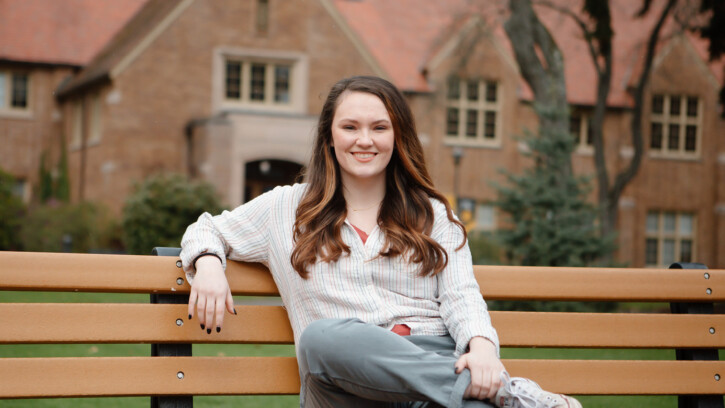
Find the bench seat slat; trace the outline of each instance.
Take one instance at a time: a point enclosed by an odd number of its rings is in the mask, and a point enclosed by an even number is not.
[[[293,334],[285,310],[279,306],[237,306],[238,316],[226,315],[224,328],[221,333],[214,332],[210,335],[201,330],[196,319],[189,323],[186,305],[118,304],[84,304],[0,303],[0,327],[4,328],[0,343],[162,343],[173,342],[206,343],[293,343]],[[506,312],[492,312],[492,319],[500,334],[502,345],[510,347],[706,348],[725,348],[725,315],[598,314],[582,313]],[[714,335],[709,332],[711,327],[715,329]]]
[[[725,362],[721,361],[623,361],[579,360],[503,360],[511,375],[534,379],[544,389],[566,394],[583,395],[672,395],[725,394],[725,380],[716,380],[715,375],[725,373]]]
[[[14,358],[0,359],[0,398],[166,395],[210,395],[297,394],[299,387],[296,359],[289,357],[84,357],[80,358]],[[649,395],[700,394],[725,394],[725,380],[715,381],[715,374],[725,372],[725,362],[659,361],[539,360],[503,360],[511,375],[530,378],[538,382],[543,388],[556,392],[578,395],[640,394]],[[177,377],[178,372],[183,372],[183,380]]]
[[[10,358],[0,359],[0,398],[111,396],[176,395],[194,395],[297,394],[299,390],[299,377],[296,359],[292,357],[83,357],[79,358]],[[178,372],[183,372],[183,379],[178,378]]]

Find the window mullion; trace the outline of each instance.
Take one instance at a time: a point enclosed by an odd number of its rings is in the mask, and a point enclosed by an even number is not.
[[[265,66],[265,78],[264,103],[267,105],[272,105],[274,102],[274,88],[275,84],[274,79],[274,64],[268,62]]]
[[[251,81],[251,73],[250,68],[252,64],[247,61],[243,61],[241,67],[241,94],[240,101],[247,104],[250,100],[250,94],[252,90]]]
[[[676,262],[682,262],[681,245],[680,224],[681,215],[678,213],[675,217],[675,230],[673,240],[674,238],[674,252],[675,258],[674,258]],[[667,267],[669,265],[664,265]]]
[[[658,248],[657,261],[657,265],[662,266],[664,262],[664,213],[659,211],[658,216],[658,223],[657,240]]]
[[[468,106],[467,102],[468,92],[467,85],[464,80],[461,79],[459,82],[459,119],[458,136],[459,140],[465,140],[466,126],[466,114]]]

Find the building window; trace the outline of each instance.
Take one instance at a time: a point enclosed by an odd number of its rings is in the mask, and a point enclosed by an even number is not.
[[[593,148],[593,129],[590,115],[579,112],[572,112],[570,116],[570,123],[569,128],[570,134],[574,140],[576,150],[583,152],[590,152]]]
[[[501,141],[500,95],[498,82],[475,79],[463,79],[456,77],[451,77],[448,82],[446,93],[446,130],[447,140],[480,145],[499,146]]]
[[[241,99],[242,86],[241,69],[242,65],[241,62],[233,61],[226,61],[226,85],[225,90],[227,99]]]
[[[645,262],[646,266],[667,267],[675,262],[692,262],[695,257],[695,234],[696,226],[694,213],[684,213],[657,211],[650,211],[647,216],[646,223],[646,235]]]
[[[269,0],[257,0],[256,19],[256,29],[257,33],[261,34],[265,34],[268,32],[269,20]]]
[[[495,206],[486,202],[478,202],[474,199],[466,198],[459,198],[457,201],[457,207],[456,211],[460,221],[464,224],[467,230],[472,231],[492,231],[496,229]]]
[[[81,145],[83,136],[84,118],[84,105],[81,100],[77,100],[72,103],[72,107],[71,138],[71,145],[77,147]]]
[[[0,70],[0,110],[27,110],[29,107],[29,77],[27,73]]]
[[[89,143],[96,143],[100,142],[101,138],[102,130],[102,102],[101,98],[100,93],[96,93],[91,96],[90,101],[89,134]]]
[[[693,96],[655,94],[652,98],[650,135],[650,150],[656,154],[668,157],[694,157],[700,152],[700,137],[703,107],[701,99]]]
[[[289,63],[279,62],[264,62],[227,59],[225,63],[225,90],[224,94],[227,101],[251,105],[285,106],[291,104],[291,92],[292,86],[291,82],[293,65]]]
[[[495,206],[489,203],[478,203],[475,214],[475,229],[481,231],[492,231],[496,229]]]

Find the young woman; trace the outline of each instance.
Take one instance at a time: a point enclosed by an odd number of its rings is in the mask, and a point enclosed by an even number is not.
[[[341,80],[331,89],[320,116],[314,148],[304,184],[279,187],[239,207],[214,217],[205,212],[187,231],[182,242],[182,261],[192,288],[189,301],[189,316],[198,315],[202,330],[220,332],[226,311],[234,313],[233,300],[224,273],[226,259],[260,262],[269,267],[287,309],[294,333],[302,385],[300,398],[302,407],[386,407],[401,406],[432,407],[486,407],[485,399],[501,406],[523,406],[527,399],[539,406],[575,406],[576,400],[542,391],[535,384],[523,379],[509,380],[498,355],[498,339],[472,272],[472,263],[463,225],[455,218],[445,198],[435,189],[427,170],[410,109],[401,93],[390,83],[377,77],[354,77]]]

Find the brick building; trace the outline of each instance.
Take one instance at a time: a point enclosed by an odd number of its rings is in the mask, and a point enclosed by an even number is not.
[[[537,119],[531,107],[531,92],[522,80],[501,24],[506,19],[499,8],[470,9],[466,0],[437,1],[403,0],[317,0],[295,1],[263,0],[150,0],[82,70],[57,89],[61,133],[68,135],[72,197],[104,202],[118,211],[134,182],[158,171],[182,172],[213,182],[227,204],[233,207],[272,186],[293,181],[309,156],[315,122],[328,88],[341,77],[372,73],[389,79],[405,92],[414,111],[429,167],[439,189],[460,201],[469,216],[471,229],[492,230],[505,222],[491,204],[496,195],[490,181],[502,181],[498,168],[519,171],[528,164],[517,137],[527,129],[535,131]],[[703,41],[670,31],[658,48],[645,108],[645,153],[641,169],[620,200],[618,259],[634,266],[663,265],[676,260],[695,260],[725,268],[725,123],[718,115],[717,93],[723,83],[723,62],[708,63]],[[630,91],[636,80],[651,19],[632,21],[636,5],[624,0],[613,0],[615,39],[614,76],[603,129],[609,172],[624,168],[633,153],[629,129],[633,104]],[[568,97],[572,107],[572,132],[580,142],[572,161],[578,174],[594,174],[592,148],[586,132],[595,98],[595,72],[577,26],[562,14],[543,10],[541,14],[565,55]]]
[[[57,158],[61,149],[63,116],[54,94],[61,83],[89,63],[92,58],[143,4],[146,0],[123,0],[103,3],[93,0],[65,0],[61,2],[49,0],[0,1],[0,168],[16,177],[15,190],[26,202],[30,202],[37,187],[41,160],[45,155],[49,168]]]

